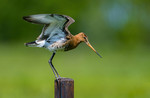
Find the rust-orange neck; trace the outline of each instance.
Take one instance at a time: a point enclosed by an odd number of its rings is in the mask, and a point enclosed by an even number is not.
[[[81,42],[80,37],[78,33],[77,35],[73,36],[71,36],[73,37],[69,40],[68,45],[65,49],[65,51],[66,51],[76,48],[82,41]]]

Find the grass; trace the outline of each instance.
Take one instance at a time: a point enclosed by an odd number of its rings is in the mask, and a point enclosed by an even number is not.
[[[127,50],[110,50],[107,48],[102,48],[103,52],[102,51],[103,58],[101,59],[88,48],[85,45],[81,46],[77,48],[77,49],[63,53],[64,52],[57,53],[53,61],[54,64],[61,76],[66,77],[73,78],[75,82],[75,98],[150,98],[150,79],[149,77],[150,73],[149,68],[150,70],[150,54],[149,50],[144,48],[140,49],[135,49],[131,51]],[[52,54],[48,50],[37,48],[25,48],[22,44],[16,45],[2,45],[1,43],[0,47],[1,51],[0,52],[0,82],[0,98],[54,98],[54,76],[48,64],[48,60]],[[98,50],[98,47],[95,48]]]

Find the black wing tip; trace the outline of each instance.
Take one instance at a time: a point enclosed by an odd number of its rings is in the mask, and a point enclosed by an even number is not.
[[[24,43],[24,44],[27,48],[29,45],[33,45],[37,43],[34,41],[32,42]]]
[[[75,21],[72,17],[65,15],[61,15],[67,19],[67,20],[73,22],[71,24],[75,22]]]
[[[30,18],[30,16],[25,16],[21,17],[25,20],[29,20],[27,19]]]
[[[26,43],[23,44],[27,47],[28,47],[28,44]]]
[[[33,22],[30,16],[23,16],[23,19],[29,22]]]

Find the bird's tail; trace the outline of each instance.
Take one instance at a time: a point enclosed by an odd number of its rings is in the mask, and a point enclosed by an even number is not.
[[[37,47],[38,44],[34,41],[33,42],[29,42],[24,44],[25,46],[30,47]]]

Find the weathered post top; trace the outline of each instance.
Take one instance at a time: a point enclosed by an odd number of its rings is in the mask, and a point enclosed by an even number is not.
[[[69,78],[58,78],[60,79],[56,79],[55,82],[55,98],[74,98],[74,80]]]
[[[55,98],[74,98],[74,80],[69,78],[58,78],[60,79],[56,79],[55,82]]]

